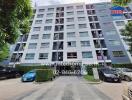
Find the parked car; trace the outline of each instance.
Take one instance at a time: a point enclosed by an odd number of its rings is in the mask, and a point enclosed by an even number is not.
[[[99,78],[104,81],[111,82],[121,82],[121,79],[119,75],[114,69],[110,68],[102,68],[98,70],[99,74]]]
[[[18,72],[15,68],[5,67],[0,67],[0,79],[1,79],[5,78],[3,79],[7,78],[5,79],[11,78],[15,78],[20,76],[19,70]]]
[[[36,70],[32,70],[26,73],[21,77],[21,81],[24,82],[31,82],[35,80],[36,74]]]
[[[132,84],[124,84],[122,97],[123,99],[124,100],[132,100]]]
[[[117,68],[117,70],[121,78],[127,81],[132,81],[132,69],[126,68]]]

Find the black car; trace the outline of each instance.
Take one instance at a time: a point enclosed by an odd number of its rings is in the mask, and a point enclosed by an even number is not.
[[[15,78],[19,76],[20,76],[19,70],[18,72],[15,68],[5,67],[0,67],[0,79],[1,79],[5,78],[3,79],[7,78],[5,79],[11,78]]]
[[[100,68],[102,69],[98,69],[99,74],[99,78],[104,81],[109,82],[121,82],[121,79],[117,72],[113,69],[107,68]]]

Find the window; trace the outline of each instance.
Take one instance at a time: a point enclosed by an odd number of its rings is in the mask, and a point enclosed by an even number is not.
[[[37,45],[37,43],[29,43],[28,49],[36,49]]]
[[[84,14],[84,11],[77,11],[78,16],[79,15]]]
[[[53,17],[53,13],[47,13],[46,17]]]
[[[54,30],[57,31],[63,31],[64,29],[64,25],[56,25]]]
[[[84,31],[86,32],[79,32],[80,37],[88,37],[89,35],[88,36],[88,31]]]
[[[82,58],[93,58],[92,52],[90,51],[86,52],[82,52]]]
[[[114,30],[106,32],[107,35],[114,35],[118,33]]]
[[[125,55],[123,51],[113,51],[113,56],[116,57],[124,57]]]
[[[37,20],[36,19],[35,24],[42,24],[42,20]]]
[[[73,8],[73,6],[69,6],[68,5],[67,10],[72,10]]]
[[[39,14],[38,13],[37,18],[43,18],[44,14]]]
[[[67,54],[67,58],[70,59],[76,59],[77,57],[77,52],[68,52]]]
[[[39,59],[48,59],[48,53],[39,53]]]
[[[52,61],[63,61],[63,52],[52,52]]]
[[[48,11],[54,11],[54,8],[48,8]]]
[[[63,50],[63,42],[61,41],[57,42],[53,42],[53,50]]]
[[[67,18],[67,22],[74,22],[74,18]]]
[[[94,6],[92,5],[86,5],[86,9],[94,9]]]
[[[67,29],[74,29],[75,27],[75,25],[73,24],[69,25],[67,25]]]
[[[92,29],[100,29],[101,28],[99,23],[90,23],[91,30]]]
[[[39,12],[44,12],[46,10],[44,9],[39,9]]]
[[[83,9],[83,5],[79,5],[75,7],[78,9]]]
[[[125,24],[125,22],[123,21],[116,21],[116,25],[119,26],[124,26]]]
[[[48,23],[46,24],[51,23],[52,23],[53,19],[46,19],[45,23]]]
[[[94,15],[95,14],[95,10],[88,10],[87,13],[89,15]]]
[[[98,21],[98,20],[97,16],[89,16],[88,18],[90,22],[93,21]]]
[[[67,41],[67,46],[70,47],[76,47],[76,41],[69,41],[68,43]]]
[[[67,35],[68,39],[69,38],[75,37],[75,32],[68,32]]]
[[[86,47],[90,46],[90,41],[81,41],[81,47]]]
[[[115,46],[120,45],[120,41],[114,40],[109,40],[109,44],[113,46]]]
[[[46,31],[50,31],[52,28],[52,26],[45,26],[44,29]]]
[[[40,31],[41,27],[35,27],[34,26],[33,31]]]
[[[41,43],[41,47],[39,48],[49,48],[50,43],[48,42],[44,43]]]
[[[74,12],[67,12],[67,15],[74,15]]]
[[[34,59],[35,53],[27,53],[25,59],[26,60],[30,60]]]
[[[82,29],[83,28],[87,28],[87,24],[79,24],[79,28]]]
[[[59,7],[55,10],[59,12],[64,11],[64,7]]]
[[[63,33],[54,33],[54,40],[63,40],[64,36],[63,37]]]
[[[78,17],[78,21],[85,21],[86,20],[85,17]]]
[[[31,35],[31,39],[38,39],[39,38],[39,34],[34,34],[36,35]]]
[[[42,40],[43,39],[50,39],[50,34],[43,34]]]

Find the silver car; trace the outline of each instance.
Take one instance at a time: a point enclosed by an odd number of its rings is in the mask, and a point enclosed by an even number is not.
[[[126,68],[117,68],[117,70],[121,78],[127,81],[132,81],[132,69]]]

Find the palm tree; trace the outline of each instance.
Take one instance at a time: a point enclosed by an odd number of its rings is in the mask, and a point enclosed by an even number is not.
[[[123,39],[127,42],[130,47],[129,51],[132,53],[132,21],[131,21],[129,22],[127,23],[129,24],[126,24],[125,28],[121,30],[121,34],[126,37]]]

